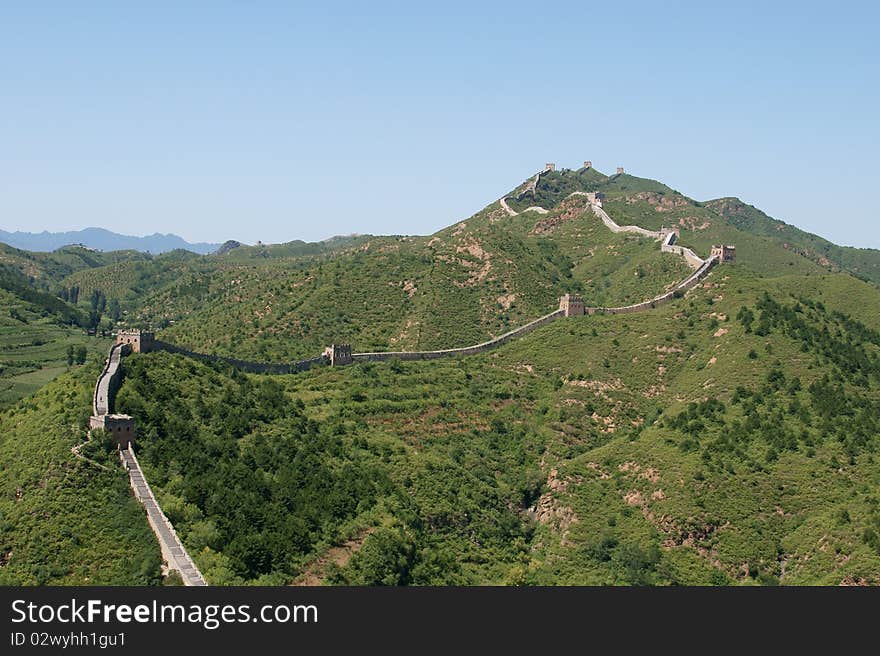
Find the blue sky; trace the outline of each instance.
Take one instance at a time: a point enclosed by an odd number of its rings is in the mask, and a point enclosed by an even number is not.
[[[735,195],[783,220],[843,244],[880,247],[876,199],[880,49],[876,35],[880,11],[874,3],[695,3],[443,2],[426,9],[414,3],[215,2],[155,3],[34,2],[0,6],[0,228],[39,231],[101,226],[130,234],[174,232],[192,241],[319,239],[345,233],[430,233],[474,213],[550,161],[574,168],[587,158],[605,172],[621,164],[632,174],[659,179],[696,199]]]

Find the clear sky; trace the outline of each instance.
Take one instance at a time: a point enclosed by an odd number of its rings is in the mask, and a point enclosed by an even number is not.
[[[735,195],[776,217],[846,245],[880,247],[877,201],[880,79],[880,10],[874,2],[521,2],[354,2],[199,2],[99,3],[85,1],[3,3],[0,7],[0,229],[42,231],[99,226],[130,234],[174,232],[191,241],[319,239],[345,233],[430,233],[474,213],[550,161],[576,168],[587,158],[607,173],[620,164],[635,175],[659,179],[696,199]]]

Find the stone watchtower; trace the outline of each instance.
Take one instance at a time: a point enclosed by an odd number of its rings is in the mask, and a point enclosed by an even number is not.
[[[719,263],[733,263],[736,259],[736,250],[734,245],[723,245],[717,246],[713,245],[711,249],[711,257],[717,257]]]
[[[124,414],[106,414],[106,415],[91,416],[89,424],[90,429],[102,429],[112,436],[115,443],[121,448],[128,448],[131,442],[136,436],[134,420],[131,416]]]
[[[564,316],[568,317],[573,316],[585,316],[585,305],[583,301],[579,296],[572,294],[565,294],[560,298],[559,309],[564,311]]]
[[[625,172],[623,167],[618,167],[616,168],[616,172],[618,175],[622,175]]]
[[[550,172],[555,171],[556,166],[555,163],[547,163],[546,162],[544,171],[546,172]]]
[[[336,366],[350,364],[353,362],[352,353],[352,347],[348,344],[333,344],[333,345],[326,347],[323,353],[323,356],[328,359],[331,366]]]
[[[583,167],[584,169],[588,169],[592,168],[592,162],[588,160],[589,161],[584,161]]]
[[[116,343],[129,345],[132,352],[143,353],[151,351],[154,345],[154,333],[138,329],[129,329],[127,330],[120,330],[117,335]]]

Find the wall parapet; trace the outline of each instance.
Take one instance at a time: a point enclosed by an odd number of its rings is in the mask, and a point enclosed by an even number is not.
[[[131,438],[135,435],[133,419],[127,415],[112,414],[113,397],[119,389],[122,369],[121,358],[132,350],[131,343],[116,343],[111,348],[103,369],[96,382],[93,395],[93,415],[90,419],[90,430],[98,428],[110,431],[117,440],[120,458],[128,473],[130,485],[136,497],[146,509],[148,521],[159,543],[163,558],[170,568],[179,572],[186,586],[205,586],[206,582],[177,535],[171,523],[161,510],[143,473],[131,446]]]
[[[155,339],[153,343],[153,350],[163,350],[167,352],[179,354],[205,361],[212,361],[224,363],[237,369],[251,373],[264,374],[288,374],[307,370],[312,367],[326,363],[326,359],[323,355],[290,363],[270,363],[249,361],[223,356],[196,352],[171,343]]]
[[[609,215],[603,210],[601,206],[591,201],[590,205],[595,215],[600,218],[607,227],[614,233],[633,233],[659,240],[665,236],[659,231],[651,231],[634,225],[624,226],[619,225],[611,219]]]
[[[93,397],[93,412],[95,416],[109,414],[112,403],[112,396],[118,391],[121,357],[126,348],[124,344],[114,344],[111,348],[103,369],[96,382]]]
[[[178,571],[186,586],[207,586],[206,581],[183,545],[173,526],[160,507],[133,451],[130,446],[119,450],[121,460],[129,475],[130,485],[136,496],[145,508],[149,522],[160,545],[163,557],[171,569]]]
[[[619,307],[590,307],[586,309],[586,314],[620,314],[637,312],[652,309],[673,299],[679,294],[691,288],[704,277],[718,261],[714,256],[702,262],[701,266],[683,281],[675,286],[672,290],[641,303]]]
[[[526,334],[565,315],[564,310],[556,310],[529,323],[507,332],[502,335],[482,343],[470,346],[456,348],[427,351],[401,351],[354,353],[350,355],[355,362],[362,361],[382,361],[391,359],[410,360],[422,360],[435,359],[444,357],[473,355],[484,352],[497,347],[515,338]]]

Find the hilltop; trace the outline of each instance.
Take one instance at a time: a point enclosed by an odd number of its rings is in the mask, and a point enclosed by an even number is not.
[[[552,310],[562,292],[580,293],[589,303],[622,305],[649,298],[685,276],[687,268],[680,258],[658,252],[656,243],[627,234],[612,234],[589,210],[585,193],[601,193],[606,210],[622,224],[633,224],[651,230],[675,227],[681,232],[680,241],[706,256],[714,243],[736,243],[739,248],[738,264],[761,275],[816,275],[830,271],[849,271],[853,261],[843,258],[837,263],[804,256],[786,231],[743,229],[717,201],[697,202],[656,181],[623,174],[607,176],[591,168],[542,172],[503,196],[513,216],[495,201],[470,218],[429,236],[360,237],[319,253],[301,248],[292,253],[280,247],[233,249],[222,263],[205,268],[201,262],[182,266],[168,285],[139,286],[133,322],[165,328],[168,339],[187,347],[252,359],[290,360],[313,355],[330,342],[350,342],[362,350],[413,349],[461,346],[492,337]],[[866,250],[855,274],[864,277],[880,259],[878,252]],[[123,265],[107,273],[110,281],[131,265]]]

